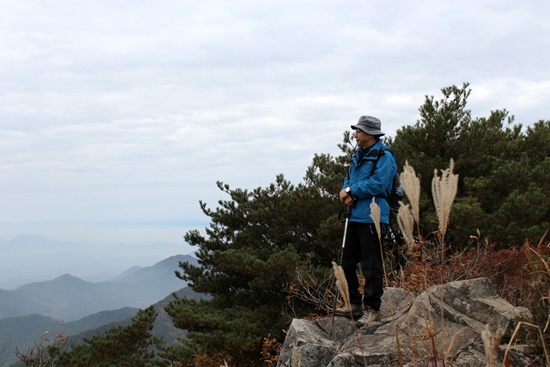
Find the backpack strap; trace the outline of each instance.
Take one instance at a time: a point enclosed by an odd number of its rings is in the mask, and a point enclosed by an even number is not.
[[[373,175],[377,167],[377,164],[380,159],[381,156],[385,154],[386,151],[388,151],[393,155],[392,149],[388,148],[381,147],[378,153],[377,159],[374,162],[371,171],[371,176]],[[386,190],[385,196],[380,196],[387,201],[391,194],[391,184],[389,190]]]
[[[373,164],[371,171],[371,176],[373,175],[377,167],[377,164],[380,159],[381,156],[385,154],[385,151],[389,149],[387,149],[383,147],[381,147],[376,154],[377,154],[377,157]]]

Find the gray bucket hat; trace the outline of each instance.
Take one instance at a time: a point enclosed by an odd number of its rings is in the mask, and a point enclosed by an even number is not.
[[[386,134],[381,131],[381,122],[378,118],[371,116],[361,116],[358,121],[356,125],[351,125],[351,129],[359,129],[368,134],[373,135],[382,136]]]

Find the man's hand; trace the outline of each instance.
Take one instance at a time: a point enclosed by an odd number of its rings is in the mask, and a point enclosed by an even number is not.
[[[350,206],[354,205],[355,201],[354,197],[347,192],[345,190],[341,190],[339,194],[340,201],[344,203],[346,206]]]

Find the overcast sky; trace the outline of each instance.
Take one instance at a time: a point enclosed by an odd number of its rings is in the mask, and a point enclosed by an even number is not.
[[[271,183],[280,172],[297,185],[315,153],[337,154],[342,135],[363,113],[380,117],[383,130],[391,137],[403,125],[414,124],[426,95],[440,96],[440,88],[469,82],[472,90],[468,106],[476,117],[487,116],[491,110],[506,108],[524,126],[549,117],[550,85],[550,1],[536,1],[302,1],[165,1],[104,1],[100,0],[50,1],[0,0],[0,238],[9,239],[21,233],[41,235],[60,241],[107,243],[159,240],[183,244],[183,234],[192,228],[203,229],[209,222],[199,209],[199,199],[213,206],[227,197],[216,188],[218,179],[233,187],[251,189]]]

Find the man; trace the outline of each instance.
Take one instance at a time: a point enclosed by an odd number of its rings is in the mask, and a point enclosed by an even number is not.
[[[344,181],[339,197],[342,202],[351,209],[343,251],[342,266],[348,284],[351,306],[351,311],[345,306],[335,310],[335,315],[350,317],[350,314],[360,325],[379,320],[379,312],[383,290],[383,269],[380,245],[374,222],[370,215],[370,206],[373,196],[380,209],[380,223],[383,237],[389,223],[390,208],[386,198],[391,188],[393,178],[397,170],[395,159],[387,146],[379,138],[385,134],[381,130],[381,123],[378,118],[371,116],[361,116],[357,124],[350,127],[354,130],[358,148],[353,157],[352,164]],[[357,276],[356,269],[359,262],[365,279],[363,295],[359,292],[359,281]]]

